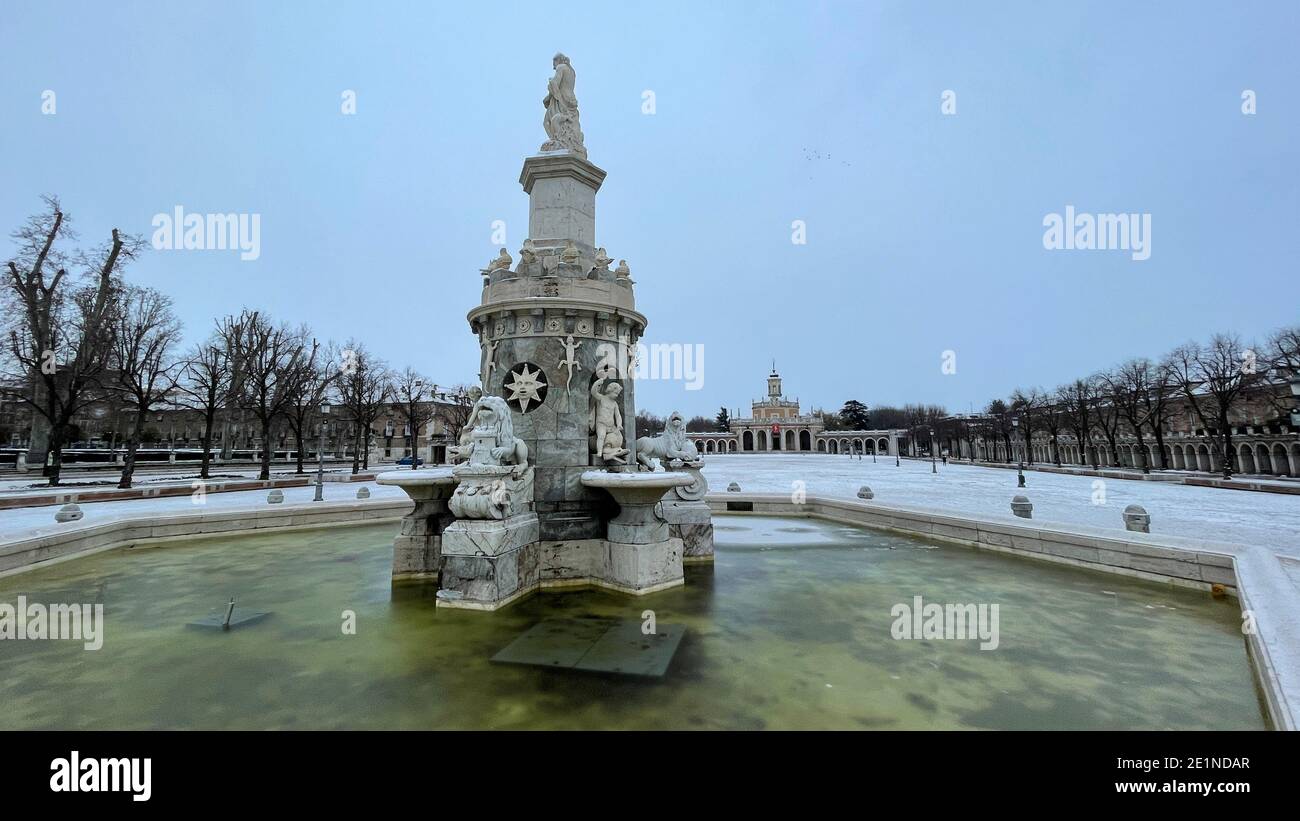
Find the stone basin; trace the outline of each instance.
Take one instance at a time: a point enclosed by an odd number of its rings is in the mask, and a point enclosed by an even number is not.
[[[608,538],[610,542],[628,544],[648,544],[667,541],[669,526],[655,508],[669,489],[692,484],[696,479],[688,473],[663,472],[615,473],[595,470],[585,472],[580,476],[583,486],[605,489],[620,506],[619,514],[608,523]]]
[[[394,470],[378,474],[375,480],[377,484],[400,486],[415,502],[435,499],[444,499],[450,496],[459,479],[454,475],[452,466],[441,466],[433,468],[410,470]]]

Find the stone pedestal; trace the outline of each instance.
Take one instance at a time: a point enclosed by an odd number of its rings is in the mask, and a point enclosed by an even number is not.
[[[375,478],[378,484],[401,486],[414,502],[416,507],[401,521],[401,530],[394,542],[394,556],[392,574],[394,580],[426,579],[435,580],[440,576],[442,539],[445,529],[455,520],[447,504],[458,482],[450,468],[436,468],[427,470],[399,470],[380,474]]]
[[[703,461],[697,460],[692,462],[670,461],[666,466],[667,470],[684,473],[692,478],[691,484],[672,488],[662,499],[661,514],[669,525],[670,535],[683,542],[683,562],[688,563],[712,562],[714,558],[714,533],[710,510],[704,498],[708,491],[708,484],[702,473]]]
[[[606,490],[619,506],[619,513],[609,522],[607,540],[609,561],[604,581],[607,585],[626,592],[645,593],[681,584],[683,580],[683,547],[681,539],[671,537],[670,525],[664,517],[663,497],[667,490],[692,484],[693,478],[685,472],[649,473],[613,473],[601,471],[588,471],[581,476],[584,486]]]
[[[537,587],[539,579],[539,523],[536,513],[528,512],[501,519],[473,519],[457,520],[444,531],[442,542],[443,566],[437,606],[489,610],[502,607]]]
[[[519,181],[530,198],[529,221],[529,237],[539,247],[562,245],[565,240],[573,240],[584,251],[591,252],[595,243],[595,197],[606,175],[605,171],[569,150],[544,153],[526,158]]]

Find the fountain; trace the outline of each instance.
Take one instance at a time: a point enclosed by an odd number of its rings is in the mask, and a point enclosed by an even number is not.
[[[383,473],[376,481],[401,486],[416,503],[394,545],[393,579],[439,579],[438,606],[494,610],[542,587],[597,586],[639,595],[684,584],[683,562],[713,561],[713,531],[698,451],[686,437],[680,414],[674,413],[663,436],[636,438],[634,384],[628,364],[648,321],[635,308],[633,282],[625,259],[616,268],[595,237],[595,197],[607,173],[587,160],[573,88],[575,74],[566,57],[557,54],[545,104],[546,141],[537,154],[525,158],[519,181],[530,198],[529,235],[520,248],[518,264],[504,248],[482,271],[482,302],[467,314],[470,327],[481,343],[480,386],[449,467]]]

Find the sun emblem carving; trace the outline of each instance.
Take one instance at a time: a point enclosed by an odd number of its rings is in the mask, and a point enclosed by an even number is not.
[[[543,404],[547,393],[548,385],[546,376],[540,367],[527,362],[523,362],[514,366],[509,372],[504,383],[505,390],[509,391],[507,402],[518,405],[520,413],[528,413]]]

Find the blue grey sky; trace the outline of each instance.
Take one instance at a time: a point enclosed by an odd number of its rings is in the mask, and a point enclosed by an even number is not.
[[[441,384],[473,381],[480,357],[464,316],[480,297],[479,269],[494,255],[491,222],[506,221],[508,250],[515,256],[527,230],[527,199],[517,182],[522,160],[543,142],[541,101],[557,49],[571,56],[590,159],[609,173],[598,198],[597,241],[630,264],[650,341],[704,345],[704,388],[666,380],[638,384],[638,405],[656,412],[714,413],[761,395],[771,358],[806,407],[936,401],[961,412],[1022,385],[1052,386],[1134,355],[1153,355],[1221,329],[1256,337],[1299,319],[1296,253],[1300,3],[1171,2],[470,4],[260,2],[84,3],[7,1],[0,19],[0,226],[8,232],[56,192],[85,240],[100,241],[113,226],[148,236],[160,211],[260,213],[261,258],[244,262],[233,251],[147,252],[128,277],[171,293],[191,339],[207,334],[215,316],[254,306],[340,341],[354,335],[395,366],[414,365]],[[1045,251],[1042,218],[1069,205],[1080,211],[1150,213],[1151,259],[1136,262],[1124,251]],[[791,243],[791,221],[806,221],[807,244]],[[941,93],[956,92],[957,115],[941,114]],[[356,115],[340,113],[343,91],[356,91]],[[1256,92],[1257,114],[1241,113],[1243,89]],[[956,374],[941,373],[943,351],[956,352]],[[56,92],[56,114],[41,113],[44,90]],[[655,92],[656,114],[642,114],[643,91]]]

